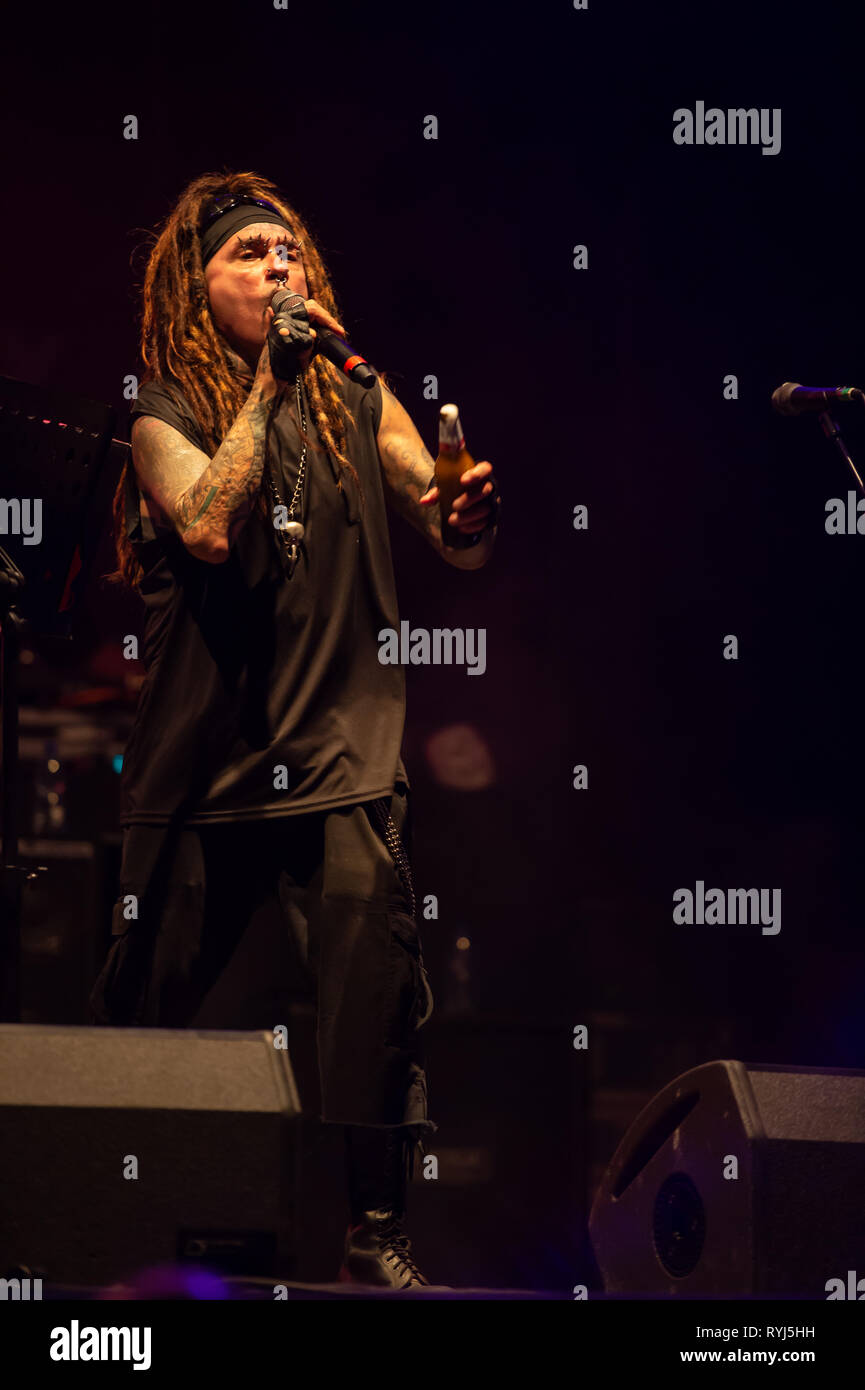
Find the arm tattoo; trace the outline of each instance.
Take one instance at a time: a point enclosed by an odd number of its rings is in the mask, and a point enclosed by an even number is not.
[[[219,493],[217,487],[211,487],[198,512],[190,524],[190,527],[196,523],[207,510],[214,497]]]
[[[437,550],[441,548],[441,530],[437,505],[419,507],[419,500],[430,488],[434,481],[434,461],[425,446],[400,438],[386,436],[378,441],[380,458],[388,487],[388,495],[395,509],[423,534]]]
[[[271,402],[253,394],[245,403],[217,452],[198,478],[177,500],[175,507],[177,528],[185,544],[195,543],[199,538],[194,532],[229,538],[234,528],[246,520],[252,509],[261,480],[265,456],[267,427]]]

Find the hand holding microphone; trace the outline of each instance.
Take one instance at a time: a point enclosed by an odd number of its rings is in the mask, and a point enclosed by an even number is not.
[[[311,327],[312,320],[343,334],[344,328],[314,300],[304,300],[302,295],[283,289],[277,289],[271,300],[272,319],[267,338],[271,368],[274,378],[291,381],[300,369],[305,369],[318,347],[316,330]]]
[[[268,334],[271,368],[276,379],[291,380],[300,368],[305,369],[315,352],[320,351],[352,380],[367,388],[373,386],[377,378],[362,356],[356,352],[346,340],[344,327],[313,299],[305,300],[301,295],[286,289],[277,289],[271,299],[273,318]],[[320,325],[317,331],[311,327],[310,319]]]

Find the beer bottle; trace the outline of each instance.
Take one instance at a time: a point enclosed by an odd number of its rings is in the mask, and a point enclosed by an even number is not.
[[[471,542],[471,534],[462,532],[450,525],[447,519],[453,510],[453,501],[467,489],[460,482],[461,475],[474,466],[475,461],[466,448],[457,406],[453,403],[441,406],[439,421],[439,452],[435,464],[434,481],[439,490],[438,502],[442,540],[445,545],[456,549],[467,548]]]

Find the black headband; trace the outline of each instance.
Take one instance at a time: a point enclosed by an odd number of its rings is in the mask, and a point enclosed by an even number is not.
[[[247,204],[229,210],[219,217],[200,234],[202,265],[206,266],[209,261],[234,233],[246,226],[258,223],[272,223],[280,226],[292,235],[281,214],[266,207]]]

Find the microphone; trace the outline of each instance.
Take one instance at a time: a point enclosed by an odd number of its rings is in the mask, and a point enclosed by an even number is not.
[[[347,341],[319,323],[314,323],[316,338],[313,345],[348,377],[357,384],[367,389],[373,387],[378,378],[367,362]],[[284,311],[292,301],[303,303],[303,297],[285,289],[278,289],[271,298],[271,306],[275,316]]]
[[[830,405],[850,402],[865,399],[862,389],[851,387],[839,387],[817,388],[804,386],[798,383],[786,382],[773,392],[771,399],[774,407],[781,414],[793,416],[810,411],[824,412]]]

